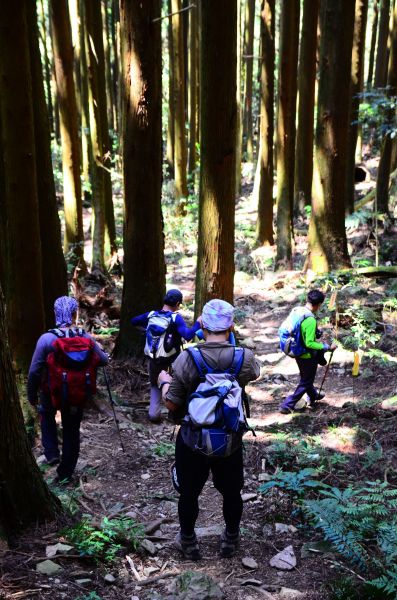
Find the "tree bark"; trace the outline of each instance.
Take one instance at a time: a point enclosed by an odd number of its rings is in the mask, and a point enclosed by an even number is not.
[[[376,58],[374,83],[374,87],[386,87],[387,79],[388,53],[387,47],[388,39],[389,26],[390,4],[390,0],[381,0],[380,14],[379,23],[378,42]]]
[[[42,263],[39,222],[39,207],[37,193],[35,141],[28,30],[25,0],[4,3],[0,12],[0,111],[1,131],[0,150],[3,166],[3,176],[0,218],[3,222],[2,229],[5,234],[4,282],[3,282],[8,311],[8,332],[13,354],[18,370],[27,372],[36,341],[44,328],[43,295],[41,268]]]
[[[56,81],[61,133],[65,224],[64,252],[72,252],[75,262],[85,270],[84,255],[84,245],[80,170],[81,165],[80,152],[80,145],[78,133],[78,116],[73,69],[74,60],[71,33],[71,28],[67,0],[50,0],[52,28],[53,53],[54,53]]]
[[[27,25],[29,36],[30,63],[32,83],[32,99],[35,141],[36,172],[41,250],[41,266],[43,289],[43,300],[45,323],[47,329],[54,326],[54,313],[53,306],[56,298],[63,295],[67,295],[68,291],[66,266],[62,250],[61,233],[61,228],[57,209],[55,187],[52,166],[50,138],[50,128],[44,88],[40,55],[36,9],[34,2],[26,2]]]
[[[125,79],[123,104],[125,129],[123,133],[124,163],[124,201],[125,215],[124,238],[124,282],[120,328],[115,350],[116,356],[121,357],[141,351],[141,337],[130,325],[130,317],[161,305],[165,291],[164,239],[161,206],[162,157],[161,148],[162,136],[161,119],[162,105],[161,82],[161,21],[152,22],[161,15],[161,0],[146,0],[140,3],[133,0],[120,0],[123,72]]]
[[[350,124],[348,132],[347,162],[346,181],[346,212],[351,215],[354,211],[355,171],[355,161],[359,127],[358,121],[359,117],[360,95],[363,90],[364,60],[365,50],[365,41],[368,6],[368,0],[356,0],[355,9],[355,21],[353,39],[351,75],[351,101]]]
[[[47,487],[41,475],[40,471],[32,454],[25,429],[15,380],[7,334],[4,300],[0,286],[0,482],[0,528],[9,539],[21,528],[37,521],[52,520],[61,510],[60,503]],[[13,39],[16,40],[16,30],[13,30]],[[22,46],[18,46],[20,52]]]
[[[388,68],[388,75],[387,80],[388,92],[389,96],[397,96],[397,3],[393,7],[391,28],[389,37],[390,41],[390,52]]]
[[[242,114],[241,91],[242,58],[241,29],[241,14],[242,16],[241,2],[238,0],[237,7],[237,37],[236,56],[237,54],[236,62],[237,66],[236,73],[236,196],[239,196],[241,192],[241,179],[242,171],[241,173],[242,153]]]
[[[47,98],[46,99],[48,107],[48,114],[49,118],[50,132],[54,132],[55,128],[54,125],[54,112],[52,96],[51,83],[51,63],[49,58],[48,49],[47,24],[47,13],[46,15],[44,0],[41,0],[41,8],[42,30],[42,36],[44,53],[43,62],[44,60],[45,82],[46,94]]]
[[[294,205],[296,214],[304,214],[304,207],[311,204],[311,194],[313,171],[314,108],[315,98],[316,68],[317,31],[319,8],[319,0],[304,0],[303,11],[298,78],[298,96],[299,100],[298,117],[297,137],[296,141]]]
[[[171,18],[168,18],[168,26],[167,30],[168,34],[168,100],[168,116],[167,139],[167,149],[166,154],[171,176],[174,177],[175,169],[175,151],[174,153],[175,139],[174,125],[175,119],[174,90],[174,74],[175,68],[173,64],[174,61],[172,26],[172,22]],[[168,0],[167,5],[168,14],[171,14],[172,10],[171,5],[171,0]]]
[[[371,38],[369,59],[368,64],[367,87],[370,89],[372,86],[373,80],[373,76],[375,57],[375,53],[377,37],[378,25],[378,19],[379,13],[378,0],[374,0],[373,9],[373,14],[372,29]]]
[[[234,214],[236,139],[236,60],[237,24],[237,0],[219,0],[215,3],[211,0],[201,0],[201,46],[200,50],[201,62],[201,95],[200,99],[201,113],[201,159],[198,255],[197,263],[195,311],[199,314],[203,305],[208,299],[217,297],[233,302],[234,252]]]
[[[108,258],[117,252],[115,241],[115,230],[110,172],[111,163],[110,159],[111,153],[107,116],[106,86],[105,75],[105,63],[101,6],[97,0],[85,0],[85,47],[87,60],[89,97],[89,107],[91,142],[94,156],[93,167],[93,193],[92,246],[93,250],[92,259],[92,268],[101,270],[105,270],[105,238],[107,241],[107,250],[106,254]]]
[[[321,9],[320,76],[318,95],[317,123],[315,138],[315,156],[311,219],[309,229],[308,266],[316,272],[327,272],[331,270],[350,266],[345,229],[345,196],[347,139],[350,108],[350,86],[352,49],[354,22],[354,3],[347,3],[343,0],[325,0]]]
[[[274,74],[275,52],[275,0],[261,0],[261,88],[260,121],[259,171],[258,200],[258,214],[256,235],[258,244],[263,245],[274,245],[273,230],[273,149],[274,127]]]
[[[119,103],[118,99],[119,93],[118,85],[119,81],[119,61],[120,59],[118,50],[117,35],[117,25],[119,25],[119,7],[118,0],[112,0],[111,18],[110,25],[112,56],[112,81],[113,91],[114,113],[114,125],[115,131],[118,131],[118,122],[117,115]]]
[[[178,202],[177,207],[177,212],[183,214],[184,207],[184,203],[178,201],[188,196],[186,171],[187,163],[187,152],[185,126],[185,83],[183,29],[183,17],[178,11],[182,9],[181,0],[171,0],[171,9],[172,13],[177,13],[170,17],[172,24],[172,46],[173,58],[172,62],[173,74],[174,116],[174,162],[175,184],[175,197]]]
[[[299,20],[300,4],[299,0],[283,0],[280,27],[280,46],[279,89],[277,125],[277,244],[276,269],[290,268],[292,257],[291,237],[292,229],[293,200],[294,190],[295,136],[296,99],[297,91],[297,72],[299,37]]]
[[[198,32],[198,22],[197,7],[189,10],[189,92],[189,152],[188,173],[193,174],[196,168],[196,136],[197,124],[198,100],[197,69],[198,71],[197,58]]]
[[[253,136],[252,113],[252,100],[253,78],[253,55],[254,35],[255,13],[255,0],[246,0],[245,11],[244,44],[243,51],[243,59],[246,66],[244,84],[244,105],[243,128],[243,138],[245,141],[245,147],[248,161],[252,163],[254,155]]]

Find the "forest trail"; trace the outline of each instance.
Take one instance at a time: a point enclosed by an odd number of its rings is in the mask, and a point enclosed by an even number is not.
[[[52,579],[35,573],[35,565],[45,558],[46,546],[66,539],[52,526],[39,533],[32,531],[20,540],[16,549],[3,553],[3,584],[8,591],[34,589],[33,595],[4,595],[3,598],[124,599],[168,598],[167,591],[176,575],[187,570],[209,575],[222,586],[226,600],[252,600],[258,598],[325,598],[323,584],[332,577],[334,555],[321,555],[305,551],[307,543],[323,539],[313,531],[302,526],[287,500],[275,492],[265,495],[258,493],[258,486],[274,472],[284,443],[290,439],[292,446],[301,438],[309,439],[305,457],[313,455],[314,464],[319,451],[346,455],[346,480],[355,481],[357,462],[377,431],[379,413],[387,414],[377,406],[369,407],[361,400],[392,396],[395,382],[389,367],[379,368],[368,376],[353,378],[351,372],[353,354],[340,347],[335,353],[325,385],[326,396],[316,411],[294,416],[281,415],[278,411],[279,402],[297,382],[296,362],[278,352],[277,328],[292,306],[300,303],[304,288],[296,271],[269,275],[267,281],[251,280],[236,288],[236,324],[240,344],[253,348],[262,368],[260,378],[246,389],[252,397],[250,424],[256,429],[256,438],[249,432],[245,437],[245,481],[241,547],[233,559],[219,559],[219,537],[223,524],[220,497],[209,480],[200,498],[200,513],[197,525],[203,559],[195,564],[184,561],[173,546],[173,540],[178,530],[177,495],[172,486],[170,470],[173,460],[173,426],[165,418],[160,426],[147,422],[148,382],[144,365],[112,362],[108,371],[115,399],[125,453],[121,449],[103,382],[99,381],[99,397],[104,413],[90,408],[81,426],[81,451],[76,473],[76,488],[55,489],[74,512],[91,517],[98,525],[105,516],[109,519],[125,517],[146,525],[145,549],[129,553],[134,569],[123,554],[118,555],[114,563],[96,565],[90,560],[59,556],[54,559],[62,568]],[[269,566],[270,558],[288,546],[292,546],[298,565],[290,570],[278,570]],[[283,533],[275,533],[275,523],[298,526],[298,530],[282,527]],[[338,462],[330,459],[328,479],[333,480],[333,468],[339,469]],[[292,457],[291,470],[301,468],[299,453]],[[251,570],[241,563],[244,558],[254,559],[257,566]],[[50,485],[54,475],[54,468],[45,468],[45,476]],[[332,324],[327,324],[323,335],[330,340],[333,333]],[[190,282],[185,280],[184,296],[189,299]],[[393,466],[397,465],[395,451],[387,457]],[[393,420],[383,421],[385,433]],[[38,443],[35,451],[39,461],[41,451]],[[390,440],[391,449],[395,443],[395,433]],[[385,337],[393,339],[393,330]],[[321,382],[321,369],[316,377]]]

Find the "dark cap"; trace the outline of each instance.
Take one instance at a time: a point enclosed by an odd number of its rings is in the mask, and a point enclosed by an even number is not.
[[[164,304],[166,304],[170,306],[175,306],[179,303],[182,303],[183,297],[181,292],[177,289],[172,289],[168,290],[164,298]]]

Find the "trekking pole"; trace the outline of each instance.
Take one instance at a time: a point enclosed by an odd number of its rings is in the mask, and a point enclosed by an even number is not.
[[[123,452],[125,452],[125,449],[122,441],[121,434],[118,421],[116,415],[115,409],[115,405],[111,392],[108,377],[105,368],[103,368],[103,371],[109,398],[113,413],[114,421],[115,422],[119,438],[121,447]]]
[[[327,376],[332,359],[333,358],[334,350],[332,350],[330,356],[329,360],[326,367],[324,374],[319,391],[318,390],[318,395],[320,395],[323,387],[323,385]]]

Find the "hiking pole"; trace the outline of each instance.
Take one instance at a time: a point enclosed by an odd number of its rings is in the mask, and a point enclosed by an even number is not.
[[[318,395],[320,395],[323,387],[323,385],[327,376],[332,359],[333,358],[334,350],[332,350],[330,354],[330,357],[326,367],[325,371],[321,384],[320,388],[318,392]]]
[[[115,409],[115,405],[111,392],[108,377],[105,368],[103,368],[103,371],[109,398],[113,413],[114,421],[115,422],[119,438],[121,447],[123,452],[125,452],[125,449],[122,441],[121,434],[118,421],[116,415]]]

